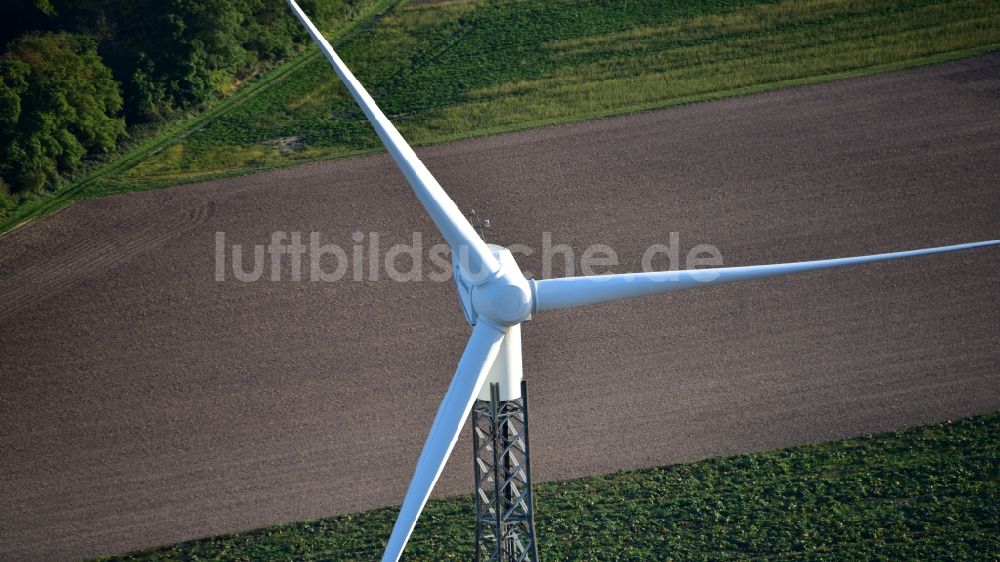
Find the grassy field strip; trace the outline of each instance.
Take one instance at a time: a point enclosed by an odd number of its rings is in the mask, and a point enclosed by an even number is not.
[[[110,162],[82,175],[62,190],[30,202],[20,208],[17,213],[0,223],[0,233],[8,231],[41,216],[55,211],[71,203],[90,188],[95,181],[113,178],[115,174],[123,174],[139,163],[172,146],[198,130],[217,116],[234,109],[252,99],[260,93],[293,76],[302,67],[322,58],[320,51],[310,48],[301,54],[276,67],[259,78],[249,82],[233,95],[218,101],[204,111],[171,124]],[[358,18],[330,31],[328,36],[332,42],[342,39],[355,28],[373,20],[376,16],[392,8],[400,0],[375,0],[358,12]]]
[[[621,115],[670,107],[712,101],[825,82],[855,78],[876,74],[948,62],[973,57],[1000,50],[1000,42],[984,46],[928,56],[902,62],[883,64],[818,76],[791,79],[770,83],[744,86],[723,90],[683,96],[675,98],[669,103],[655,102],[639,103],[611,110],[600,109],[581,114],[570,122],[561,117],[540,119],[525,123],[493,125],[479,130],[474,134],[467,134],[460,132],[440,135],[435,142],[413,143],[418,146],[443,142],[452,142],[480,136],[508,133],[533,128],[558,125],[573,122],[615,117]],[[222,177],[252,173],[254,170],[245,170],[230,174],[216,176]],[[358,153],[372,153],[378,150],[371,150]]]
[[[974,2],[956,2],[945,12],[942,6],[933,5],[902,13],[860,13],[860,7],[872,4],[859,2],[834,3],[824,0],[811,2],[783,2],[694,18],[657,27],[646,27],[605,38],[554,41],[543,46],[554,60],[579,62],[540,79],[503,84],[470,93],[471,103],[449,107],[427,125],[427,130],[414,132],[416,138],[428,138],[448,123],[465,122],[495,131],[526,123],[555,123],[583,115],[589,118],[760,91],[930,63],[996,50],[1000,44],[1000,10]],[[864,26],[853,20],[862,16],[868,18]],[[581,62],[592,57],[602,57],[594,62]],[[641,39],[633,43],[632,34]]]
[[[572,2],[461,2],[442,5],[406,4],[382,16],[370,33],[345,42],[339,48],[403,132],[416,145],[605,116],[927,64],[995,50],[1000,43],[1000,7],[982,0],[871,2],[816,0],[765,3],[721,2],[695,6],[648,0],[628,3],[628,11],[612,6]],[[364,119],[319,62],[299,73],[298,80],[255,101],[273,120],[264,124],[251,122],[251,115],[226,114],[177,149],[129,170],[119,188],[132,189],[262,170],[304,161],[381,151]],[[272,145],[280,138],[296,138],[299,148],[281,152]]]
[[[569,481],[544,483],[536,486],[536,516],[540,547],[545,560],[585,561],[744,560],[753,558],[804,560],[995,560],[1000,552],[1000,412],[969,419],[879,435]],[[383,509],[193,541],[129,555],[107,557],[103,561],[242,560],[378,560],[397,510]],[[406,559],[423,561],[468,560],[472,552],[474,513],[469,495],[429,502],[409,545]]]

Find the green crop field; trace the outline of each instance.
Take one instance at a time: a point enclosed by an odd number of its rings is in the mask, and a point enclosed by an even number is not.
[[[616,474],[536,486],[536,521],[542,559],[551,561],[778,560],[956,560],[983,561],[1000,559],[1000,412],[959,421],[875,436]],[[145,552],[101,559],[106,561],[257,560],[377,561],[396,515],[396,509],[383,509],[193,541]],[[470,560],[474,541],[474,512],[470,496],[430,501],[408,546],[406,561]]]
[[[367,1],[357,21],[340,28],[331,41],[411,143],[424,144],[535,126],[593,118],[846,77],[971,56],[1000,47],[1000,4],[993,0],[894,0],[879,2],[852,0],[716,0],[701,2],[674,0],[583,1],[579,0],[465,0],[393,2]],[[380,150],[376,137],[315,46],[234,95],[206,114],[182,122],[82,178],[64,192],[34,201],[7,219],[1,230],[73,199],[174,184]]]

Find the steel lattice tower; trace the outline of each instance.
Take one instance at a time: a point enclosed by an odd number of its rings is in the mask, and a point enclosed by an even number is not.
[[[474,466],[475,470],[476,540],[476,562],[538,562],[538,555],[533,518],[528,429],[528,409],[526,383],[521,380],[521,398],[506,401],[500,400],[499,384],[493,383],[490,387],[490,400],[476,400],[472,410]]]

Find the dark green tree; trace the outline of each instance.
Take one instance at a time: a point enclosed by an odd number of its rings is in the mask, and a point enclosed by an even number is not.
[[[126,119],[131,123],[163,119],[177,111],[194,108],[211,98],[228,93],[235,84],[293,53],[307,39],[304,31],[281,0],[87,0],[6,0],[8,4],[0,10],[27,27],[22,29],[57,30],[94,37],[105,63],[122,86]],[[356,0],[303,0],[302,5],[316,21],[323,23],[344,17],[352,11]]]
[[[60,173],[78,167],[83,157],[111,151],[125,132],[124,120],[118,115],[123,105],[118,85],[97,54],[95,43],[87,38],[58,33],[41,35],[30,35],[13,42],[0,60],[0,176],[13,192],[39,192],[48,184],[54,183]]]
[[[0,52],[6,44],[27,32],[51,30],[55,28],[55,8],[49,0],[3,0],[0,4]]]

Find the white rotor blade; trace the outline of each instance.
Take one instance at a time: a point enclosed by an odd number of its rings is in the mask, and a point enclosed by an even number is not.
[[[1000,240],[988,241],[925,249],[836,259],[778,264],[722,268],[574,277],[534,281],[535,311],[579,306],[614,300],[726,283],[771,277],[795,273],[962,250],[1000,244]]]
[[[480,390],[500,349],[506,330],[481,319],[475,326],[469,341],[461,358],[449,388],[440,406],[422,451],[399,514],[382,558],[382,562],[397,562],[414,528],[416,521],[441,473],[462,429]]]
[[[458,259],[469,279],[478,284],[491,278],[500,268],[499,263],[459,209],[419,159],[415,153],[333,49],[294,0],[287,0],[290,7],[329,61],[340,78],[369,120],[391,156],[403,173],[416,195]]]

